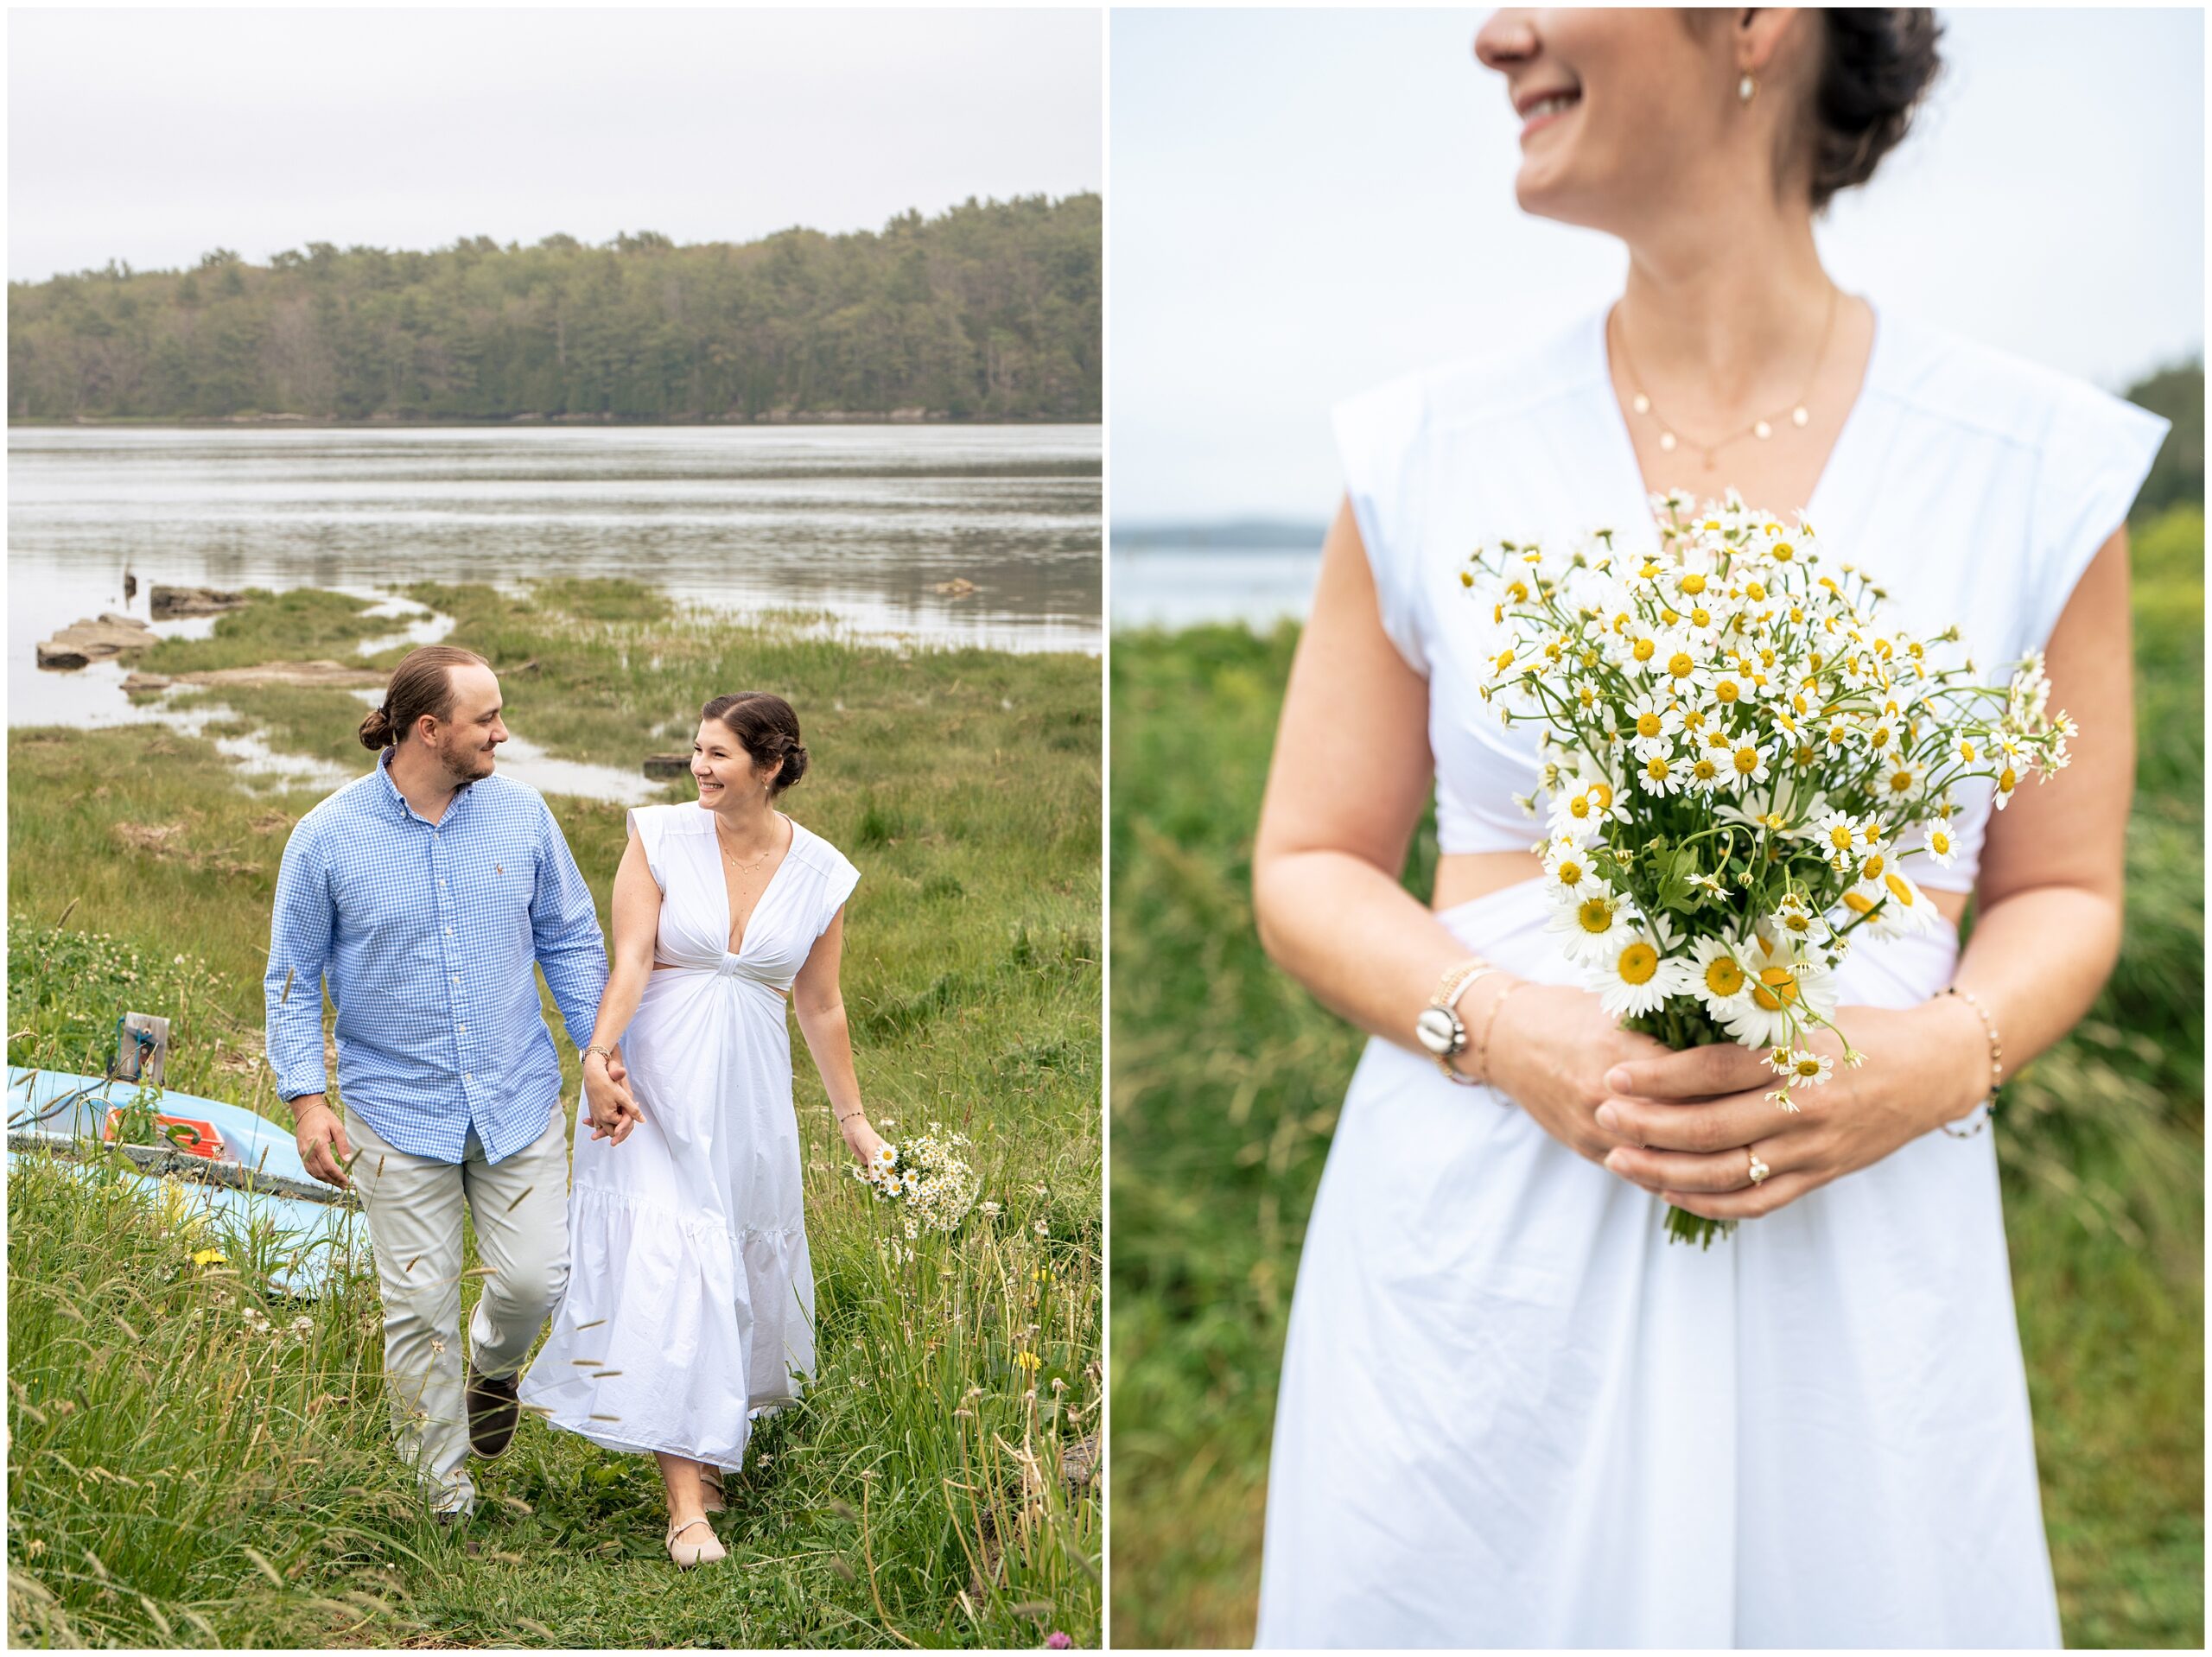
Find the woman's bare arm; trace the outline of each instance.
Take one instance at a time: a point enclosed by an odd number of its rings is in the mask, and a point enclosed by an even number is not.
[[[1418,1051],[1414,1023],[1446,969],[1471,954],[1396,879],[1427,794],[1433,768],[1427,738],[1428,688],[1383,633],[1373,577],[1349,504],[1340,509],[1326,540],[1311,617],[1294,660],[1254,850],[1255,912],[1261,940],[1270,955],[1324,1003],[1368,1031]],[[1498,997],[1515,988],[1513,1006],[1501,1012],[1490,1053],[1490,1077],[1565,1145],[1596,1160],[1619,1141],[1593,1122],[1606,1070],[1617,1063],[1660,1051],[1649,1038],[1622,1031],[1589,993],[1567,987],[1522,986],[1499,972],[1478,981],[1457,1008],[1470,1032],[1483,1031]]]
[[[840,981],[843,911],[841,908],[817,942],[793,982],[792,1000],[803,1037],[820,1075],[845,1140],[856,1157],[865,1163],[882,1142],[867,1119],[857,1078]]]
[[[611,909],[610,971],[594,1022],[593,1044],[615,1047],[633,1018],[652,965],[661,901],[642,844],[633,830],[630,835],[615,877]],[[641,1116],[627,1089],[610,1077],[602,1057],[593,1053],[584,1062],[585,1100],[595,1138],[610,1137],[619,1145]]]

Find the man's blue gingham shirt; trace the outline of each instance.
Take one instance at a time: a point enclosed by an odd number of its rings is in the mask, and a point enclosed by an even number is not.
[[[298,823],[287,845],[276,884],[266,988],[268,1057],[283,1098],[327,1090],[321,1020],[324,982],[335,1007],[339,1085],[344,1101],[396,1150],[458,1164],[473,1124],[487,1159],[496,1163],[543,1133],[562,1085],[558,1057],[543,1015],[531,962],[540,964],[572,1039],[580,1049],[589,1042],[608,968],[593,900],[550,811],[534,790],[497,775],[461,787],[437,825],[415,813],[388,774],[386,749],[375,770],[322,802]]]

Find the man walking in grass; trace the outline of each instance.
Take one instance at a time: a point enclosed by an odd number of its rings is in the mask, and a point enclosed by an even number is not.
[[[516,1375],[567,1281],[567,1148],[558,1057],[543,1015],[532,962],[541,967],[574,1043],[588,1044],[607,971],[594,904],[557,825],[535,790],[493,773],[495,746],[506,740],[498,682],[480,657],[448,645],[410,652],[359,731],[378,765],[308,812],[287,842],[275,896],[266,991],[268,1055],[280,1095],[292,1105],[302,1159],[319,1180],[358,1190],[365,1207],[385,1312],[386,1389],[402,1456],[418,1468],[435,1510],[445,1518],[473,1511],[475,1493],[465,1457],[501,1455],[517,1427]],[[460,1321],[464,1207],[472,1217],[485,1274],[463,1374]],[[334,1007],[342,1121],[327,1099],[321,1013],[325,984]]]

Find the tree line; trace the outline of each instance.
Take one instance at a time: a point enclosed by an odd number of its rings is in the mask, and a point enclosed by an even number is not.
[[[788,230],[751,243],[678,245],[657,232],[626,233],[601,246],[556,234],[530,247],[474,237],[426,253],[313,243],[257,265],[219,247],[191,270],[137,272],[122,264],[8,288],[10,419],[296,417],[315,421],[597,419],[658,422],[798,419],[823,416],[1097,421],[1103,406],[1101,200],[1086,194],[966,202],[930,219],[909,211],[874,234]]]

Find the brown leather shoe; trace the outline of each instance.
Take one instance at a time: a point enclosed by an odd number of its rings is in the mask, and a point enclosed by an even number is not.
[[[518,1387],[519,1374],[502,1378],[486,1377],[475,1370],[472,1360],[468,1370],[465,1394],[468,1416],[471,1448],[478,1457],[489,1460],[504,1454],[512,1443],[519,1419]]]

